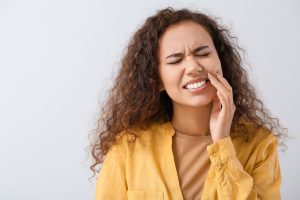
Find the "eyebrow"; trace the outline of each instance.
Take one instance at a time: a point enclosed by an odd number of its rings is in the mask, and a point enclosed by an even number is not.
[[[200,47],[196,47],[193,51],[193,53],[195,53],[207,48],[210,48],[207,46],[198,46]],[[172,54],[166,57],[165,59],[167,59],[171,57],[180,57],[178,56],[182,55],[182,53],[176,53]]]

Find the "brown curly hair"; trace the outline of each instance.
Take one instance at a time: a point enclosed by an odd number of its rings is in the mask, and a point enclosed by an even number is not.
[[[211,36],[218,54],[222,67],[223,75],[232,87],[233,91],[233,98],[236,108],[231,127],[232,133],[241,128],[243,134],[247,141],[248,131],[245,125],[240,119],[252,123],[257,128],[264,127],[273,132],[275,136],[283,140],[287,135],[287,129],[281,127],[277,118],[272,118],[257,95],[253,87],[248,80],[246,70],[242,68],[239,50],[245,51],[237,45],[236,37],[231,36],[229,29],[217,23],[219,19],[211,16],[206,15],[190,9],[182,9],[176,10],[170,7],[164,9],[158,10],[156,14],[146,19],[145,23],[135,32],[131,39],[121,62],[121,66],[115,79],[112,88],[109,90],[106,102],[102,105],[99,119],[97,121],[97,125],[93,132],[94,137],[91,143],[91,151],[94,161],[90,168],[95,173],[99,170],[95,169],[102,163],[105,156],[109,149],[115,142],[119,133],[125,130],[129,132],[135,128],[139,128],[144,129],[156,122],[166,122],[171,120],[172,116],[172,102],[165,90],[160,92],[159,87],[161,83],[158,72],[158,58],[157,53],[159,38],[170,25],[183,21],[190,20],[199,24],[205,28]],[[282,140],[279,144],[285,148],[287,147]],[[133,131],[134,139],[138,137]]]

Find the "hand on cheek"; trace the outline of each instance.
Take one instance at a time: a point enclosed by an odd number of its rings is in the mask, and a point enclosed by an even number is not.
[[[213,100],[213,105],[212,112],[216,112],[220,110],[221,108],[221,103],[219,98],[217,94]]]
[[[221,139],[228,137],[230,134],[230,130],[232,121],[234,114],[236,108],[234,104],[233,99],[232,89],[230,85],[227,81],[221,74],[217,73],[216,77],[209,73],[208,72],[208,77],[211,82],[212,86],[214,86],[217,90],[217,96],[214,98],[212,111],[210,119],[210,129],[212,136],[213,141],[214,143]]]

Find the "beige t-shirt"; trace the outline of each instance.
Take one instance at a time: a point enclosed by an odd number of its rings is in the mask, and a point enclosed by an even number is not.
[[[187,200],[201,199],[202,191],[204,184],[210,165],[210,161],[206,146],[212,143],[211,135],[201,136],[195,136],[187,135],[177,132],[176,132],[172,139],[172,145],[173,153],[177,171],[181,189],[184,199]]]

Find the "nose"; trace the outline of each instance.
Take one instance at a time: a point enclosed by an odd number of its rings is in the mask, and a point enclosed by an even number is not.
[[[199,76],[199,71],[203,72],[204,70],[203,66],[198,62],[197,61],[193,56],[190,56],[190,58],[186,58],[186,62],[184,63],[185,65],[185,73],[189,76]]]

